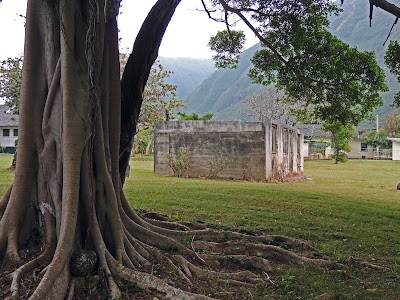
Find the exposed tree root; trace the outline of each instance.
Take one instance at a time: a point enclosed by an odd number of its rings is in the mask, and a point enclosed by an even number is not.
[[[348,259],[348,263],[352,265],[358,265],[372,269],[378,270],[381,271],[389,271],[389,269],[385,267],[380,266],[375,264],[370,263],[370,262],[352,257],[349,257]]]
[[[282,236],[265,236],[249,235],[233,232],[222,232],[210,229],[193,230],[189,223],[182,226],[174,221],[170,227],[167,219],[159,220],[163,223],[153,222],[145,217],[137,215],[130,207],[127,211],[122,203],[119,207],[123,230],[119,232],[124,240],[118,248],[111,247],[107,239],[107,232],[102,230],[102,226],[93,206],[86,208],[91,211],[90,230],[94,248],[98,254],[99,262],[97,272],[105,289],[109,290],[114,299],[121,296],[119,280],[127,280],[150,292],[155,291],[165,299],[215,299],[209,296],[199,294],[197,282],[220,282],[233,290],[225,290],[222,294],[233,293],[236,286],[251,288],[272,283],[270,275],[274,273],[276,264],[297,264],[325,269],[345,269],[344,265],[331,261],[322,255],[315,252],[314,248],[304,241]],[[54,218],[50,213],[45,213],[43,217],[47,221],[43,223],[47,239],[53,247],[49,247],[39,256],[22,265],[14,271],[4,276],[10,283],[9,299],[18,299],[19,295],[21,278],[39,269],[44,275],[36,291],[32,294],[30,299],[50,299],[48,295],[52,297],[59,296],[60,284],[56,279],[64,278],[64,296],[68,299],[74,299],[75,285],[75,278],[64,274],[68,269],[60,256],[54,260],[57,251],[52,240],[56,237],[52,225]],[[351,259],[352,263],[358,263],[372,268],[379,267],[362,261]],[[293,249],[302,252],[307,249],[313,252],[305,256],[294,253]],[[154,272],[154,265],[163,270],[158,272]],[[116,212],[107,209],[105,215]],[[54,293],[56,286],[58,293]],[[213,296],[219,298],[218,293]]]
[[[269,274],[273,274],[275,264],[298,264],[330,268],[336,267],[340,265],[314,254],[315,259],[295,254],[287,249],[313,249],[306,242],[286,237],[245,235],[233,232],[221,232],[209,229],[192,230],[189,223],[181,227],[179,223],[173,222],[171,227],[166,225],[168,220],[162,220],[160,228],[146,218],[139,217],[134,211],[129,210],[128,215],[135,215],[135,220],[129,219],[123,210],[123,243],[120,249],[113,249],[108,246],[102,233],[100,224],[93,209],[91,230],[99,258],[97,272],[104,286],[114,298],[122,294],[115,278],[123,279],[134,283],[144,289],[161,293],[165,299],[211,299],[211,297],[197,294],[191,290],[196,281],[219,281],[230,287],[241,286],[251,288],[260,285],[270,284],[271,280]],[[62,271],[69,268],[54,268],[63,263],[61,258],[51,261],[52,253],[48,247],[42,255],[24,264],[16,270],[5,277],[11,281],[10,287],[11,299],[18,299],[21,277],[39,268],[44,274],[41,283],[30,299],[45,299],[46,295],[54,291],[55,279],[59,277]],[[75,288],[75,279],[71,278],[68,288],[65,292],[68,299],[73,299]],[[153,266],[159,266],[164,270],[155,275]],[[172,272],[176,274],[163,279],[159,277]],[[180,289],[183,281],[189,290]],[[47,239],[51,239],[53,235],[47,232]],[[144,231],[146,238],[141,237],[140,231]],[[165,229],[175,227],[180,229]],[[161,231],[166,235],[159,235]],[[47,213],[48,219],[52,216]]]

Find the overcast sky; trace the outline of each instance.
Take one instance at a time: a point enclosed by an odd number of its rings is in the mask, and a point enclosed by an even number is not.
[[[214,34],[219,30],[225,29],[223,25],[210,20],[204,12],[200,11],[202,7],[200,0],[183,0],[177,9],[166,31],[160,50],[159,55],[169,57],[184,57],[211,58],[212,54],[207,46],[210,36]],[[8,57],[14,57],[23,52],[24,34],[23,18],[17,15],[25,15],[26,5],[26,0],[3,0],[0,4],[0,59],[4,59]],[[157,0],[124,0],[122,3],[122,13],[118,20],[122,42],[121,46],[124,48],[131,48],[142,23],[149,11]],[[257,41],[251,34],[247,34],[247,39],[246,48],[254,45]]]

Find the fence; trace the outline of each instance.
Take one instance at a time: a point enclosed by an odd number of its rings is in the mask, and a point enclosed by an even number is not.
[[[394,150],[394,151],[391,149],[379,149],[379,151],[374,150],[373,154],[373,158],[375,159],[386,160],[392,160],[393,156],[393,154],[398,154],[400,150]]]

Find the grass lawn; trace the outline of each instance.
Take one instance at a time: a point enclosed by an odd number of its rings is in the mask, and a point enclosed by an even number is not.
[[[346,272],[336,271],[325,272],[307,267],[281,265],[271,278],[274,283],[259,291],[241,291],[250,299],[310,299],[324,293],[335,293],[335,299],[400,299],[400,191],[395,190],[400,178],[400,161],[390,161],[352,160],[343,164],[336,165],[331,161],[309,161],[305,163],[305,173],[308,179],[303,181],[288,183],[267,183],[239,181],[192,179],[159,176],[153,174],[153,161],[148,159],[141,161],[131,160],[131,173],[124,187],[126,195],[135,209],[143,209],[157,212],[182,221],[195,221],[200,220],[217,228],[257,231],[273,234],[281,234],[308,240],[323,253],[336,260],[344,261],[351,257],[363,259],[375,264],[387,267],[388,271],[378,271],[356,265]],[[13,172],[5,170],[11,164],[12,156],[0,156],[0,192],[4,192],[12,180]]]
[[[216,227],[238,230],[262,230],[267,233],[287,235],[308,240],[325,254],[335,259],[359,258],[390,268],[390,271],[382,273],[363,268],[353,268],[351,277],[342,273],[323,274],[319,271],[285,266],[275,278],[275,284],[268,288],[269,295],[261,299],[310,299],[314,296],[329,291],[342,294],[344,299],[400,299],[400,192],[395,189],[400,179],[400,161],[352,160],[346,163],[336,165],[331,161],[306,161],[305,172],[308,180],[289,183],[269,183],[176,178],[153,175],[153,161],[132,161],[131,175],[125,186],[126,195],[136,209],[144,209],[165,214],[172,218],[187,221],[201,220]]]

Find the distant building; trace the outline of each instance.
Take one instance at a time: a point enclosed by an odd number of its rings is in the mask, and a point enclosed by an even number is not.
[[[281,181],[302,178],[303,172],[303,158],[302,154],[303,136],[298,129],[270,122],[212,121],[165,121],[156,123],[155,132],[155,174],[174,175],[168,159],[177,160],[180,151],[185,150],[189,158],[189,171],[187,177],[212,177],[232,179],[273,180]]]
[[[0,105],[0,146],[2,151],[8,153],[15,153],[15,143],[18,138],[18,128],[19,116],[13,114],[11,109],[5,105]]]
[[[400,138],[387,138],[392,141],[392,160],[400,160]]]
[[[303,132],[304,136],[303,154],[305,158],[312,159],[325,159],[330,158],[333,153],[333,150],[330,145],[331,141],[331,137],[330,133],[323,131],[321,124],[308,124],[304,125],[298,125],[297,127]],[[356,133],[350,142],[351,151],[347,152],[348,158],[353,159],[371,159],[376,158],[376,152],[372,146],[366,144],[365,140],[362,136],[362,132],[356,130]]]

